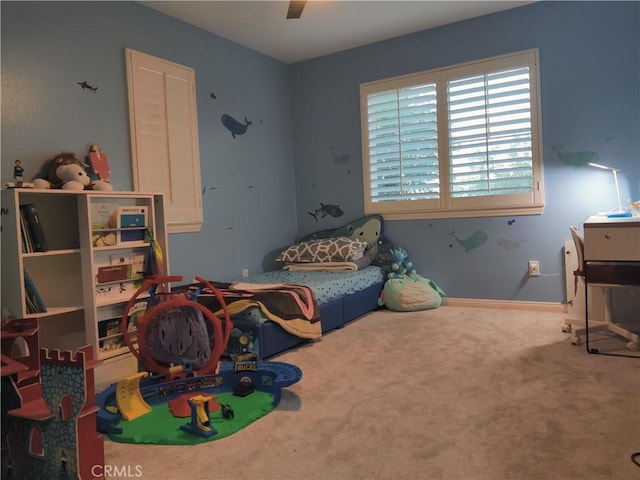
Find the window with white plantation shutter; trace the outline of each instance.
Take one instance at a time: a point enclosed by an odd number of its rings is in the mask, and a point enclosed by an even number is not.
[[[361,93],[365,210],[367,214],[378,213],[390,219],[535,214],[541,213],[543,208],[542,168],[538,86],[538,53],[534,50],[361,85]]]
[[[195,88],[195,72],[192,68],[127,48],[126,56],[133,169],[134,190],[146,192],[160,192],[164,194],[166,221],[169,233],[186,232],[200,231],[203,221],[198,134]]]

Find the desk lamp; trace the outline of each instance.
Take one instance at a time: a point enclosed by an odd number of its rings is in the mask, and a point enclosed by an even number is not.
[[[618,207],[612,211],[608,212],[607,217],[631,217],[631,213],[625,210],[622,206],[619,186],[618,179],[617,175],[620,170],[616,168],[611,167],[600,164],[590,162],[588,165],[594,167],[611,171],[613,172],[614,179],[615,183],[618,202]]]

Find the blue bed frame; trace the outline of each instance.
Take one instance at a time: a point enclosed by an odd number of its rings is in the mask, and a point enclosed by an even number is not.
[[[319,306],[323,334],[335,329],[341,328],[349,322],[369,312],[378,308],[378,299],[382,290],[384,282],[372,285],[361,291],[335,299]],[[275,322],[269,321],[258,324],[250,320],[232,319],[235,327],[244,332],[250,332],[253,337],[258,339],[259,347],[257,352],[258,360],[262,360],[309,341],[291,334],[286,331]]]

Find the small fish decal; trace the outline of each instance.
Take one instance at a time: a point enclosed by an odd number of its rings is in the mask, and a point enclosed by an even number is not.
[[[77,84],[81,86],[82,89],[86,89],[91,91],[95,94],[98,88],[99,87],[93,87],[90,85],[85,81],[81,82],[77,82]]]
[[[507,224],[509,225],[513,225],[516,221],[515,219],[512,219],[508,221]]]
[[[496,243],[507,251],[512,250],[519,247],[521,244],[526,242],[526,240],[522,239],[517,240],[513,240],[505,238],[499,238]]]
[[[555,151],[558,158],[563,163],[577,167],[581,167],[589,163],[596,163],[599,158],[599,153],[592,151],[583,151],[565,152],[561,152],[563,146],[556,147],[552,145],[552,149]]]
[[[449,235],[453,236],[457,243],[464,248],[466,252],[479,247],[487,241],[488,237],[486,233],[482,230],[478,230],[469,237],[465,239],[458,238],[455,234],[455,229]]]
[[[343,154],[339,155],[335,153],[334,146],[330,146],[330,149],[333,160],[334,163],[339,164],[348,164],[350,160],[350,155],[348,154]]]
[[[244,124],[238,121],[232,117],[224,113],[221,118],[222,123],[231,133],[233,138],[235,139],[237,135],[242,135],[246,132],[248,128],[252,123],[244,116]]]
[[[210,98],[215,99],[217,99],[217,97],[212,91],[210,94]]]
[[[343,216],[344,212],[339,205],[330,204],[326,204],[320,203],[320,208],[316,209],[312,212],[307,212],[315,218],[316,222],[328,215],[334,217],[338,217]]]

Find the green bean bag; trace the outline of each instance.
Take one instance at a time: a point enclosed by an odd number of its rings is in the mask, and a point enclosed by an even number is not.
[[[384,287],[378,302],[379,306],[384,306],[393,311],[417,311],[437,308],[442,303],[442,298],[445,294],[436,283],[417,274],[411,274],[409,275],[403,275],[387,280]]]

